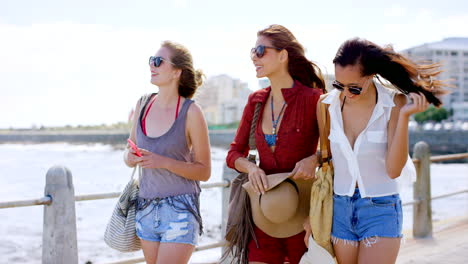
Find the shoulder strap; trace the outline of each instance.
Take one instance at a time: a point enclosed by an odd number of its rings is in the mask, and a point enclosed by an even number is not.
[[[256,148],[255,135],[255,131],[257,126],[259,114],[262,104],[263,103],[258,102],[255,106],[255,108],[251,125],[250,129],[249,142],[249,146],[251,150],[255,150]]]
[[[189,109],[192,103],[194,103],[194,101],[192,99],[186,98],[183,104],[182,104],[180,112],[179,111],[178,116],[188,115],[187,114]]]
[[[146,94],[141,97],[139,101],[140,108],[140,112],[138,113],[138,117],[141,122],[142,115],[141,117],[142,112],[143,114],[148,106],[148,102],[149,103],[153,95],[158,94],[156,93],[149,93],[151,94]]]
[[[136,117],[138,117],[138,120],[141,120],[141,112],[142,114],[144,112],[144,108],[146,108],[148,103],[150,100],[153,94],[145,94],[139,99],[140,111]],[[139,185],[139,179],[142,174],[142,168],[138,165],[136,166],[135,166],[133,171],[131,175],[131,179],[135,179],[138,187]],[[139,176],[135,178],[135,173],[138,169],[138,172]],[[135,112],[134,115],[136,114]]]
[[[260,102],[258,102],[255,106],[255,108],[251,125],[250,129],[249,140],[249,146],[250,150],[256,150],[255,133],[255,129],[256,131],[259,115],[260,111],[262,107],[262,103]],[[256,163],[256,154],[249,154],[248,156],[248,160],[252,162]]]
[[[320,108],[322,123],[322,129],[320,132],[320,150],[322,158],[322,162],[325,167],[329,164],[331,165],[331,157],[332,157],[330,149],[330,142],[328,138],[328,137],[330,133],[330,117],[328,111],[328,109],[329,105],[322,102],[326,97],[327,96],[322,96],[319,103],[320,104]]]

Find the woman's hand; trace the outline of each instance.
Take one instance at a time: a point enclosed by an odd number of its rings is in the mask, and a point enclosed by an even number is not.
[[[429,104],[424,95],[415,93],[411,93],[408,95],[412,100],[414,102],[404,105],[400,110],[400,114],[402,114],[408,117],[413,114],[425,111],[428,108]]]
[[[306,247],[308,247],[309,238],[312,234],[310,223],[310,217],[308,217],[304,220],[303,227],[306,232],[304,239],[304,244],[305,242]]]
[[[248,168],[248,176],[249,180],[253,187],[256,192],[264,194],[266,190],[268,187],[268,181],[265,172],[256,165],[252,163],[251,164]]]
[[[294,170],[290,173],[289,177],[291,177],[294,179],[303,179],[308,180],[316,178],[316,176],[315,172],[318,165],[317,157],[315,154],[311,156],[306,158],[305,158],[300,161],[296,163]]]
[[[126,164],[131,167],[135,167],[141,160],[141,158],[137,156],[134,150],[130,148],[127,148],[124,155],[126,155],[125,158]]]
[[[153,153],[147,150],[139,148],[140,151],[142,155],[142,157],[137,157],[139,160],[138,165],[139,165],[143,168],[166,168],[166,165],[168,158],[158,154]]]

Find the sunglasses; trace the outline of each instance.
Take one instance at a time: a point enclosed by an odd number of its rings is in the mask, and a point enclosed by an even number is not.
[[[345,85],[344,85],[335,80],[332,84],[333,87],[340,91],[344,91],[345,87],[348,87],[349,92],[355,95],[359,95],[361,92],[363,88],[355,85],[349,85],[351,86]]]
[[[175,64],[159,56],[155,57],[156,56],[150,56],[149,60],[149,64],[155,67],[159,67],[161,65],[162,61],[164,61],[168,62],[173,65]]]
[[[258,58],[260,58],[264,56],[265,52],[265,50],[269,48],[270,49],[275,49],[279,51],[280,51],[283,49],[270,46],[260,45],[256,47],[251,49],[251,55],[255,54]]]

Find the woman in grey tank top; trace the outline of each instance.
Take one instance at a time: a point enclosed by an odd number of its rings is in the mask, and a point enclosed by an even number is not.
[[[207,125],[200,107],[190,99],[202,82],[202,72],[194,70],[191,54],[184,46],[166,40],[155,55],[150,57],[149,63],[151,75],[151,83],[159,87],[159,92],[142,96],[136,105],[130,139],[138,145],[139,154],[128,146],[125,152],[124,159],[126,164],[131,167],[138,165],[142,167],[142,173],[139,180],[140,187],[136,219],[137,234],[141,239],[143,252],[147,263],[187,263],[202,232],[202,224],[199,205],[200,181],[208,181],[211,171],[210,146]]]

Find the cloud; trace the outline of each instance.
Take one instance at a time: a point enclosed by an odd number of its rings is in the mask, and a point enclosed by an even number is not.
[[[117,28],[107,25],[62,22],[53,24],[37,24],[26,26],[0,24],[0,35],[7,40],[0,43],[0,85],[2,92],[2,98],[0,104],[0,113],[16,113],[12,115],[2,115],[0,127],[28,127],[33,124],[50,126],[72,124],[97,124],[124,121],[140,95],[158,89],[149,83],[149,73],[147,58],[156,52],[161,42],[166,39],[174,40],[187,46],[192,53],[196,67],[203,69],[208,76],[216,74],[227,73],[234,77],[246,80],[250,76],[255,78],[254,71],[249,59],[249,51],[255,40],[255,31],[237,29],[213,28],[204,30],[202,36],[199,32],[183,31],[168,27],[161,29]]]
[[[186,0],[173,0],[173,6],[176,8],[188,8],[189,4],[188,2],[190,1]]]
[[[396,18],[405,16],[407,13],[407,8],[395,4],[391,6],[391,7],[384,10],[384,16],[387,17]]]
[[[151,46],[144,42],[145,35],[137,31],[116,29],[105,25],[84,25],[69,23],[59,23],[57,24],[39,24],[24,26],[0,25],[0,33],[7,41],[0,43],[0,85],[3,95],[0,111],[16,114],[7,116],[0,121],[0,127],[17,126],[27,126],[32,123],[48,125],[68,124],[109,123],[123,120],[136,100],[138,93],[142,93],[147,85],[148,77],[141,74],[147,71],[146,54],[150,54]],[[130,103],[127,98],[135,98]]]
[[[149,83],[148,57],[156,52],[161,42],[166,39],[177,41],[187,46],[192,53],[196,67],[202,69],[207,75],[226,74],[249,83],[250,88],[257,89],[258,83],[249,54],[250,49],[255,43],[257,30],[264,28],[270,21],[243,24],[212,23],[208,26],[192,27],[174,25],[162,27],[119,27],[102,24],[83,24],[70,22],[24,25],[20,26],[0,22],[0,58],[0,89],[2,93],[0,100],[0,113],[15,113],[1,115],[0,127],[42,125],[91,124],[111,123],[126,120],[128,113],[140,95],[157,89]],[[451,36],[460,36],[462,26],[468,24],[468,14],[439,17],[429,9],[414,10],[409,17],[406,10],[396,5],[390,9],[391,16],[401,16],[406,19],[383,19],[377,23],[369,23],[364,27],[359,24],[311,19],[303,23],[285,24],[305,47],[307,57],[318,64],[325,73],[333,74],[332,60],[339,46],[347,39],[358,36],[363,37],[382,45],[390,42],[399,50]],[[190,4],[184,0],[179,6]]]

